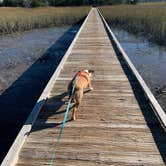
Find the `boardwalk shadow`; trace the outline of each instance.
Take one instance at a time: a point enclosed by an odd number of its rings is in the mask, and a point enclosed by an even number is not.
[[[135,76],[132,72],[131,70],[126,63],[121,53],[117,47],[111,36],[109,36],[111,40],[113,47],[114,48],[121,65],[128,79],[133,90],[135,96],[138,102],[147,124],[152,134],[154,140],[160,153],[163,160],[166,165],[166,154],[164,148],[165,150],[166,144],[166,134],[164,130],[159,122],[148,101],[145,96],[142,88],[138,82]],[[109,32],[108,33],[109,35]]]
[[[45,104],[39,114],[35,123],[35,124],[32,129],[31,132],[35,132],[41,130],[43,130],[49,128],[54,128],[62,124],[67,105],[68,99],[68,94],[69,93],[65,92],[58,95],[54,96],[51,98],[47,99],[47,100]],[[74,106],[74,104],[71,104],[70,107],[68,117],[66,123],[71,122],[72,120],[72,110]],[[90,90],[85,90],[84,93],[85,94],[90,92]],[[58,117],[58,123],[57,120],[57,116]],[[50,122],[47,121],[49,120]],[[60,115],[60,118],[59,117]],[[60,122],[59,120],[60,119]]]
[[[36,121],[31,131],[31,132],[35,132],[41,130],[43,130],[49,128],[54,128],[62,124],[63,117],[65,112],[66,112],[67,101],[67,97],[68,93],[66,92],[65,92],[48,99],[47,100],[45,104],[40,112]],[[62,116],[61,121],[57,121],[57,116]],[[69,119],[66,121],[68,122],[71,120]],[[73,107],[70,107],[70,111],[72,108]],[[49,119],[49,123],[48,121]]]
[[[1,149],[0,154],[0,163],[4,157],[12,144],[25,121],[32,110],[36,102],[46,85],[48,81],[57,67],[60,61],[67,50],[70,44],[74,38],[82,23],[83,19],[81,21],[71,27],[48,49],[40,59],[35,62],[7,89],[0,95],[0,103],[1,107],[0,112],[1,116],[0,117],[0,145]]]

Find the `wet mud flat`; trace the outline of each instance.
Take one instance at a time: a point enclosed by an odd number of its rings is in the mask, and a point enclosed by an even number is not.
[[[4,92],[13,82],[15,80],[34,62],[45,53],[45,52],[54,42],[58,40],[58,38],[70,27],[55,27],[57,28],[52,28],[29,31],[26,32],[21,34],[17,34],[5,36],[1,36],[0,39],[0,93]]]
[[[129,33],[121,29],[113,28],[112,29],[120,43],[139,72],[156,98],[166,113],[166,46],[160,46],[156,44],[148,42],[145,38],[136,36]]]
[[[32,110],[34,105],[42,92],[53,73],[57,67],[60,61],[65,53],[80,27],[81,23],[68,27],[58,27],[34,30],[25,32],[21,34],[17,34],[8,36],[0,37],[0,116],[0,150],[0,164],[8,151],[14,140],[28,116]]]

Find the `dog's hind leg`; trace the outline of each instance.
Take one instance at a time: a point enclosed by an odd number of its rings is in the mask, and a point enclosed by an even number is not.
[[[72,119],[73,120],[77,119],[75,117],[76,112],[76,108],[73,108]]]
[[[75,94],[76,105],[76,109],[79,111],[80,110],[80,106],[83,96],[83,90],[78,90]]]
[[[75,103],[73,107],[72,118],[72,120],[75,120],[76,108],[76,104],[75,95],[73,98],[73,102]]]
[[[79,111],[80,109],[79,110],[80,106],[83,96],[83,90],[77,90],[74,95],[74,99],[75,105],[74,105],[72,119],[75,120],[76,118],[76,111]]]
[[[76,103],[73,109],[72,118],[74,120],[76,120],[76,112],[77,112],[79,108],[79,104],[77,103]]]

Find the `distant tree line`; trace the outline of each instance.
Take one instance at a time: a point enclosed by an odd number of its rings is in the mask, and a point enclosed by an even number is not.
[[[112,5],[124,3],[131,4],[135,4],[139,1],[137,0],[0,0],[1,4],[1,6],[12,6],[31,7],[48,6],[74,6],[91,5],[96,5],[94,6],[101,5]]]
[[[136,3],[139,1],[137,0],[48,0],[49,4],[53,6],[64,6],[68,5],[66,6],[79,5],[111,5],[125,3]]]
[[[166,2],[166,0],[140,0],[140,2]]]

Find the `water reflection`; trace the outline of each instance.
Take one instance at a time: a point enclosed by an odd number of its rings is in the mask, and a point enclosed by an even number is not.
[[[165,111],[166,109],[166,92],[165,94],[166,88],[166,47],[157,45],[149,42],[144,38],[133,35],[125,31],[120,29],[112,28],[113,31],[116,36],[124,49],[139,72],[158,100],[164,109]]]

